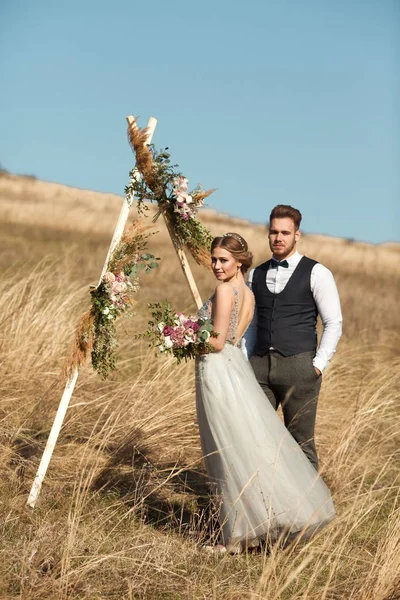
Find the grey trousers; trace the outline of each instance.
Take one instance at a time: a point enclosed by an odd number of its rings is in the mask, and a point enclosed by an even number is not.
[[[298,443],[314,467],[318,471],[318,460],[314,438],[314,432],[318,397],[321,385],[322,377],[317,375],[312,363],[315,352],[306,352],[286,357],[275,351],[271,351],[262,357],[255,355],[251,357],[250,362],[258,382],[275,410],[281,405],[284,417],[285,425],[291,434]]]

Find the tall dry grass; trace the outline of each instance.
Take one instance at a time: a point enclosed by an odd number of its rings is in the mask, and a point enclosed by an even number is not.
[[[143,277],[135,318],[120,326],[121,346],[117,372],[104,383],[87,367],[83,368],[35,511],[28,508],[25,503],[62,391],[60,374],[77,318],[87,308],[88,286],[97,280],[121,202],[120,198],[9,176],[0,178],[0,324],[1,521],[0,598],[53,599],[214,598],[218,599],[389,600],[400,598],[399,423],[399,315],[397,310],[400,274],[398,245],[374,246],[318,236],[304,236],[299,249],[333,269],[340,291],[344,316],[344,334],[333,362],[324,376],[318,414],[317,439],[324,476],[333,493],[338,516],[324,531],[308,541],[259,555],[216,558],[200,549],[203,542],[216,534],[218,525],[209,502],[195,419],[193,364],[177,366],[170,360],[155,359],[145,344],[132,336],[146,325],[145,302],[169,297],[180,310],[195,310],[164,228],[153,239],[153,251],[163,259],[158,273]],[[268,255],[264,228],[206,211],[202,219],[216,233],[234,229],[249,240],[258,262]],[[192,266],[204,298],[213,290],[212,275]]]

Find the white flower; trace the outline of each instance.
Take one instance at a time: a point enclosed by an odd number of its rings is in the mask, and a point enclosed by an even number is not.
[[[157,327],[160,333],[161,332],[162,332],[165,326],[165,323],[164,322],[160,322],[157,326]]]
[[[161,344],[157,346],[159,347],[158,348],[160,352],[164,352],[165,351],[165,347]]]
[[[113,315],[111,314],[109,314],[107,318],[109,319],[107,320],[112,320],[113,319]]]
[[[109,307],[107,307],[103,310],[103,314],[105,315],[108,315],[110,311]]]
[[[186,203],[189,204],[193,202],[192,196],[191,195],[187,195],[186,199]]]
[[[202,341],[207,342],[208,342],[208,341],[210,338],[210,332],[206,331],[205,334],[206,332],[206,339]]]
[[[173,342],[171,340],[170,336],[166,336],[164,339],[164,344],[166,349],[172,348],[173,344]]]
[[[188,179],[184,177],[181,177],[180,180],[180,188],[187,191],[188,187]]]
[[[174,180],[173,185],[176,190],[187,191],[188,189],[188,179],[182,176],[179,176]]]

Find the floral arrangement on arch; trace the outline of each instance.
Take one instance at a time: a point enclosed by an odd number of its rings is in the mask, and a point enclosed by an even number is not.
[[[126,201],[132,204],[132,199],[136,194],[138,211],[143,214],[149,208],[145,205],[145,200],[157,203],[159,209],[154,217],[154,221],[163,213],[174,234],[174,242],[181,247],[186,246],[196,261],[203,266],[209,266],[209,254],[210,246],[213,236],[200,222],[197,217],[198,209],[204,205],[204,200],[216,190],[204,190],[199,186],[190,192],[188,186],[188,179],[179,172],[176,165],[171,165],[170,156],[167,150],[157,151],[154,146],[147,144],[147,130],[136,127],[128,129],[129,141],[136,155],[136,167],[142,175],[142,179],[136,180],[133,169],[130,173],[130,182],[125,188]]]
[[[118,346],[116,323],[119,316],[129,317],[133,316],[134,298],[140,287],[139,276],[140,272],[149,273],[158,266],[158,258],[147,252],[147,238],[153,234],[148,232],[150,227],[144,225],[142,221],[136,220],[126,229],[120,242],[114,251],[108,265],[108,269],[102,278],[98,286],[91,288],[91,307],[81,318],[76,329],[74,342],[68,356],[64,370],[66,375],[75,367],[84,365],[90,352],[93,368],[105,379],[116,366],[116,350]]]

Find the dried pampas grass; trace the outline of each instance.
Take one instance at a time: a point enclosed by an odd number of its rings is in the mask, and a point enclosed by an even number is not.
[[[77,325],[73,342],[68,353],[63,369],[63,377],[67,379],[75,369],[85,365],[88,355],[91,351],[93,343],[93,332],[94,316],[92,313],[91,308],[80,317]]]

